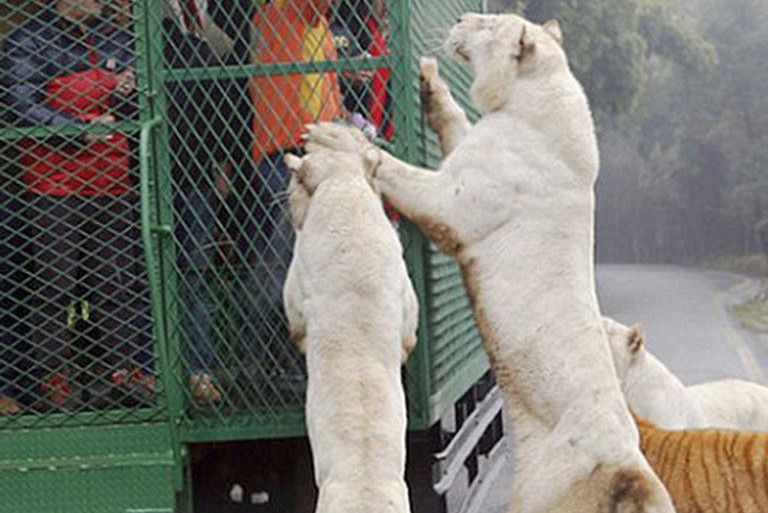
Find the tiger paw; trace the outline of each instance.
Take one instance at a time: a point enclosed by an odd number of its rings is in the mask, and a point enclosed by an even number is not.
[[[447,120],[451,119],[451,100],[450,91],[447,85],[439,75],[439,69],[437,60],[430,57],[422,57],[420,61],[420,95],[421,103],[427,123],[430,129],[439,134],[448,123]]]

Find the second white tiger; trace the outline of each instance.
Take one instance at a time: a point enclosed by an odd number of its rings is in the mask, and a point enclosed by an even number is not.
[[[401,365],[416,342],[417,302],[402,256],[402,248],[397,234],[385,215],[379,195],[374,191],[370,177],[373,160],[364,156],[319,151],[303,159],[288,155],[285,160],[292,173],[289,202],[297,239],[284,290],[284,301],[292,339],[306,352],[308,373],[306,408],[307,424],[319,494],[316,511],[320,513],[405,513],[410,512],[407,487],[404,479],[405,463],[406,408],[401,378]]]

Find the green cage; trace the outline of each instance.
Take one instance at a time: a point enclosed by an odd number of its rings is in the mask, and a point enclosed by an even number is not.
[[[331,0],[84,0],[8,0],[0,8],[0,171],[0,354],[0,496],[0,512],[152,512],[188,510],[187,444],[305,436],[303,406],[305,371],[301,356],[288,344],[280,301],[281,281],[290,257],[291,237],[284,215],[282,154],[301,150],[294,127],[312,119],[345,119],[365,127],[371,137],[405,160],[436,166],[441,156],[435,138],[425,130],[418,102],[418,55],[441,55],[440,42],[459,13],[484,9],[478,0],[360,0],[325,9]],[[421,304],[419,342],[404,372],[411,432],[428,431],[488,370],[457,267],[405,221],[399,221],[407,261]],[[442,71],[465,106],[470,78],[462,67],[441,60]]]

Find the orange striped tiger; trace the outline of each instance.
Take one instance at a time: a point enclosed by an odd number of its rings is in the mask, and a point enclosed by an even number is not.
[[[768,513],[768,433],[710,429],[702,430],[669,431],[663,430],[644,420],[635,418],[639,429],[641,450],[651,466],[668,490],[678,513]]]

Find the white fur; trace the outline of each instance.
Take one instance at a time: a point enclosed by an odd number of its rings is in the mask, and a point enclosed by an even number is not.
[[[428,126],[438,134],[443,156],[449,155],[464,137],[471,127],[465,113],[451,95],[447,84],[439,78],[437,61],[433,58],[422,58],[420,64],[420,97]]]
[[[306,353],[308,373],[306,416],[319,494],[316,511],[320,513],[409,513],[408,492],[404,479],[405,463],[406,406],[401,380],[401,364],[415,343],[418,305],[402,256],[402,248],[397,234],[384,213],[380,199],[365,176],[372,164],[358,155],[318,152],[302,159],[287,155],[286,162],[293,172],[289,188],[291,215],[297,230],[297,239],[284,290],[284,302],[292,337]]]
[[[626,398],[638,415],[663,429],[674,430],[712,428],[758,431],[768,431],[768,388],[758,384],[734,379],[703,383],[687,387],[660,361],[647,350],[639,326],[628,327],[609,318],[604,318],[604,325],[609,338],[618,376]],[[640,342],[629,343],[634,338]]]
[[[729,379],[688,386],[688,392],[701,409],[706,419],[706,426],[697,427],[715,427],[729,429],[760,431],[768,431],[768,388],[762,385],[742,380]]]
[[[671,513],[673,509],[667,493],[639,452],[637,432],[623,400],[600,319],[593,276],[594,184],[599,164],[592,120],[585,95],[569,69],[556,34],[513,15],[465,15],[451,31],[447,45],[455,57],[468,63],[476,74],[471,96],[485,115],[458,140],[437,173],[415,167],[384,153],[376,175],[381,191],[395,207],[418,224],[425,234],[457,259],[463,271],[485,347],[503,393],[515,440],[515,476],[510,511],[517,513],[600,513],[609,511]],[[309,151],[322,147],[355,152],[367,145],[359,132],[330,124],[308,127]]]

